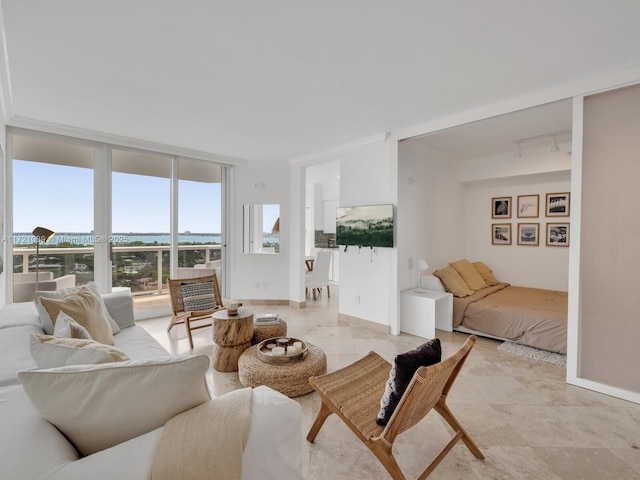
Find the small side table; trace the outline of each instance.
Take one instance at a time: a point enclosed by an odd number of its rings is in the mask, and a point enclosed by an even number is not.
[[[239,309],[237,315],[229,315],[227,310],[221,310],[213,314],[213,339],[214,343],[213,350],[213,368],[218,371],[229,372],[238,370],[238,360],[240,356],[245,350],[251,346],[251,340],[254,332],[253,317],[253,312],[246,309]]]
[[[435,338],[435,328],[452,332],[453,297],[451,293],[432,290],[428,290],[416,291],[416,289],[410,289],[401,292],[400,309],[400,330],[404,332],[425,338]]]

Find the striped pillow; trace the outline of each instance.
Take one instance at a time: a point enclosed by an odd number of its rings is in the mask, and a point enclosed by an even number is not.
[[[217,303],[215,298],[213,282],[209,281],[207,282],[200,282],[196,283],[190,282],[181,283],[181,289],[184,311],[191,312],[214,310],[217,308]]]

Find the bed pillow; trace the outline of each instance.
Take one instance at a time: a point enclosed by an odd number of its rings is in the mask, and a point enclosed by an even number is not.
[[[170,357],[155,360],[131,361],[94,365],[82,365],[62,367],[53,369],[23,371],[18,373],[18,379],[40,415],[59,429],[83,456],[103,450],[161,427],[172,417],[211,399],[207,386],[205,376],[209,366],[209,358],[205,355]]]
[[[43,306],[40,300],[42,298],[55,298],[59,299],[76,292],[83,288],[87,288],[95,294],[102,305],[104,309],[104,313],[111,327],[113,335],[119,333],[120,329],[118,324],[109,313],[95,282],[88,282],[87,284],[54,291],[36,291],[33,295],[34,301],[40,320],[41,325],[46,334],[50,335],[53,334],[55,319],[50,317],[47,311]]]
[[[89,339],[65,338],[46,335],[31,335],[30,342],[30,352],[38,368],[45,369],[74,365],[97,364],[125,361],[129,359],[128,355],[122,351],[112,346],[101,344]]]
[[[54,328],[53,334],[55,337],[59,337],[81,339],[92,339],[89,333],[85,328],[64,312],[60,311],[57,317]]]
[[[407,388],[414,374],[419,367],[432,365],[441,361],[441,353],[442,355],[440,340],[435,338],[421,345],[413,350],[396,356],[389,377],[385,390],[380,402],[381,406],[376,421],[380,425],[385,426],[388,422]]]
[[[457,271],[470,289],[476,291],[487,287],[487,285],[483,278],[469,261],[465,259],[462,259],[448,264]]]
[[[439,278],[446,289],[455,296],[460,297],[465,297],[473,294],[475,292],[468,287],[468,286],[456,270],[450,266],[448,266],[442,269],[434,271],[433,274]]]
[[[100,343],[110,345],[114,344],[112,329],[104,313],[104,309],[95,294],[87,288],[83,287],[78,291],[59,299],[42,297],[40,301],[51,319],[57,319],[59,312],[63,311],[86,329],[94,340]]]
[[[487,265],[482,262],[473,262],[472,265],[482,277],[488,286],[493,286],[498,284],[499,282],[493,274],[491,269]]]

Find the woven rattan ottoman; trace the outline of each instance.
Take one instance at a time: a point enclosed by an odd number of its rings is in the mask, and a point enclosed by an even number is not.
[[[295,397],[307,394],[314,390],[308,382],[309,377],[322,375],[327,372],[326,354],[318,347],[307,342],[308,353],[305,359],[301,361],[281,364],[275,364],[265,363],[257,357],[257,345],[252,346],[241,355],[238,361],[238,371],[240,382],[244,387],[256,387],[262,385],[268,386],[280,392],[289,397]]]
[[[279,324],[257,325],[254,322],[254,330],[252,339],[251,343],[254,345],[259,343],[266,339],[278,337],[282,337],[287,335],[287,323],[283,320],[281,318]]]

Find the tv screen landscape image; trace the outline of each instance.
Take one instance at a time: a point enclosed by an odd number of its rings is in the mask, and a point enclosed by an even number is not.
[[[392,204],[381,205],[350,207],[340,207],[337,210],[336,221],[336,244],[341,245],[351,245],[375,247],[393,247],[393,205]]]

